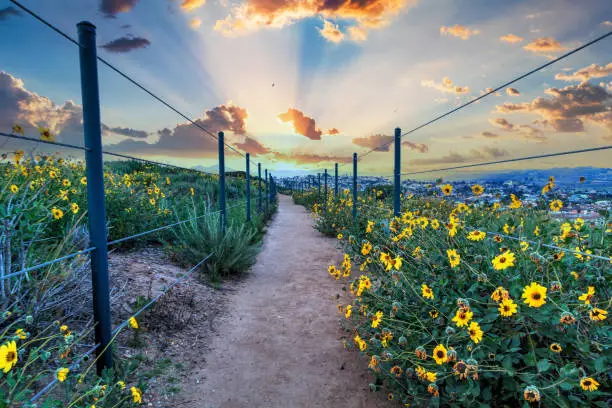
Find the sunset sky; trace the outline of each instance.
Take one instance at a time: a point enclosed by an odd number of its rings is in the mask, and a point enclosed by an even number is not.
[[[86,19],[96,25],[100,55],[211,131],[225,130],[227,143],[252,154],[253,160],[274,171],[332,168],[334,162],[349,162],[353,152],[361,154],[389,140],[396,126],[406,131],[596,37],[612,30],[612,2],[608,0],[361,0],[357,2],[292,0],[64,0],[58,1],[22,0],[23,4],[76,38],[76,23]],[[402,154],[404,172],[612,144],[612,36],[448,118],[405,137]],[[59,141],[82,144],[80,79],[77,47],[7,1],[0,0],[0,131],[9,132],[15,122],[24,125],[27,135],[37,137],[36,126],[49,126]],[[107,68],[100,66],[103,137],[106,149],[186,166],[215,164],[217,142]],[[583,166],[611,167],[611,150],[548,161],[519,163],[514,167]],[[378,151],[359,162],[363,173],[390,175],[392,171],[392,152]],[[3,151],[29,147],[20,142],[0,139]],[[242,170],[242,158],[229,158],[228,166]]]

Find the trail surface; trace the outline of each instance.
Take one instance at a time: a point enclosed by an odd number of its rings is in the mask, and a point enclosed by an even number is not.
[[[303,207],[294,205],[290,197],[280,196],[279,209],[267,232],[262,251],[248,277],[229,296],[227,313],[214,324],[218,329],[210,344],[210,350],[202,354],[202,365],[192,372],[188,381],[183,384],[176,406],[198,408],[258,407],[273,408],[327,407],[331,408],[386,407],[392,404],[380,393],[371,393],[367,385],[372,379],[367,370],[367,362],[355,353],[344,350],[340,340],[348,334],[339,329],[336,295],[340,295],[340,302],[347,302],[341,283],[331,280],[327,273],[327,265],[340,262],[341,255],[336,248],[334,240],[323,236],[312,228],[312,219]]]

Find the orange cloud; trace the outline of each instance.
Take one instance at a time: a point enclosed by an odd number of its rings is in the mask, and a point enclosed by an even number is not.
[[[456,86],[448,77],[444,77],[441,83],[437,83],[432,80],[422,80],[421,85],[425,87],[429,87],[440,91],[449,93],[462,94],[469,93],[470,91],[469,87]]]
[[[546,37],[542,38],[538,38],[532,42],[522,47],[526,50],[535,53],[544,53],[559,52],[565,49],[557,40],[551,37]]]
[[[180,6],[180,8],[186,12],[190,12],[199,8],[206,4],[206,0],[183,0]]]
[[[612,63],[608,63],[607,65],[601,65],[593,64],[584,68],[582,68],[571,74],[567,74],[561,73],[555,75],[555,79],[559,80],[570,81],[586,82],[592,78],[600,78],[612,75]]]
[[[480,135],[484,137],[491,138],[496,138],[500,136],[492,132],[486,131],[482,131]]]
[[[200,27],[202,23],[201,19],[197,18],[195,18],[191,20],[189,24],[191,28],[196,29]]]
[[[277,116],[283,123],[292,123],[293,127],[295,133],[305,136],[312,140],[321,140],[322,131],[316,127],[316,123],[314,119],[306,115],[299,110],[290,107],[286,112],[282,113]]]
[[[352,139],[352,143],[359,146],[371,149],[375,151],[381,152],[385,152],[389,151],[393,141],[395,137],[379,134],[378,134],[357,138]]]
[[[321,17],[327,19],[353,20],[355,24],[348,29],[351,39],[362,42],[367,36],[367,30],[384,27],[389,24],[391,19],[403,9],[409,5],[416,4],[419,0],[362,0],[358,1],[346,0],[327,1],[323,0],[246,0],[241,4],[234,7],[226,18],[216,22],[215,29],[228,36],[236,35],[251,32],[265,28],[281,28],[307,18]],[[337,40],[338,36],[327,37],[323,34],[326,39]]]
[[[339,30],[338,26],[327,20],[324,20],[324,28],[318,29],[322,37],[331,42],[335,43],[339,43],[345,38],[345,34]]]
[[[519,96],[520,94],[520,93],[517,89],[509,87],[510,88],[506,88],[506,91],[507,95],[512,96]]]
[[[440,35],[449,35],[457,37],[466,40],[471,36],[479,34],[481,30],[467,28],[469,27],[456,24],[456,25],[450,27],[442,26],[440,29]]]
[[[266,154],[271,152],[271,150],[263,145],[255,139],[251,137],[246,137],[243,142],[238,142],[234,144],[237,148],[250,154],[254,157],[261,155]]]
[[[412,150],[416,151],[420,153],[427,153],[429,150],[427,145],[425,144],[419,143],[415,143],[405,140],[407,141],[402,142],[402,145],[408,147]]]
[[[327,131],[328,136],[329,135],[336,135],[340,133],[340,131],[336,128],[332,128]]]
[[[523,38],[513,34],[507,34],[507,35],[500,37],[500,41],[513,44],[514,43],[522,42],[524,40]]]

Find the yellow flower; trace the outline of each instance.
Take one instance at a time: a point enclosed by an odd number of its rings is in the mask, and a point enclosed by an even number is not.
[[[347,305],[346,308],[345,314],[345,318],[349,319],[352,313],[352,305]]]
[[[44,141],[53,142],[55,142],[55,139],[53,134],[51,133],[49,128],[47,128],[41,127],[40,129],[39,127],[40,135],[40,139]]]
[[[482,231],[475,230],[468,233],[467,238],[472,241],[481,241],[486,237],[486,233]]]
[[[503,270],[511,266],[514,266],[515,256],[513,252],[507,251],[497,256],[491,261],[495,270]]]
[[[530,307],[534,307],[538,308],[546,303],[546,296],[547,288],[540,285],[532,281],[531,285],[525,286],[522,296],[525,300],[524,299],[524,303],[529,305]]]
[[[434,299],[434,294],[432,290],[428,285],[424,284],[423,283],[421,287],[422,295],[423,297],[429,299]]]
[[[492,294],[491,297],[494,301],[498,303],[501,301],[509,298],[509,294],[507,290],[501,286],[497,288],[496,288]]]
[[[591,304],[591,300],[593,296],[595,293],[595,289],[593,286],[589,286],[587,291],[588,292],[583,294],[577,299],[580,301],[582,301],[586,304],[584,305],[589,305]]]
[[[365,242],[362,247],[361,252],[362,255],[367,256],[370,252],[372,248],[372,246],[369,242]]]
[[[126,387],[126,383],[123,381],[118,381],[117,384],[118,385],[120,389],[125,389]]]
[[[354,338],[355,343],[356,343],[361,351],[364,351],[367,347],[367,343],[361,339],[359,335],[357,333]]]
[[[588,391],[593,391],[597,390],[600,384],[597,381],[590,377],[583,377],[580,381],[580,385],[583,390]]]
[[[71,183],[68,179],[64,179],[62,182],[62,184],[64,187],[68,187],[72,184]]]
[[[376,222],[370,221],[367,222],[366,233],[371,233]]]
[[[80,180],[80,183],[83,185],[87,185],[87,179],[86,177],[82,177]]]
[[[522,251],[527,251],[527,250],[529,247],[529,243],[524,241],[522,241],[521,240],[520,245]]]
[[[16,330],[15,335],[19,337],[22,341],[23,340],[27,338],[27,333],[22,329],[20,328]]]
[[[384,315],[382,311],[377,311],[372,320],[371,326],[374,328],[377,328],[381,322]]]
[[[451,268],[454,268],[460,264],[460,256],[457,252],[456,250],[447,250],[447,254]]]
[[[500,313],[501,316],[506,317],[510,317],[517,312],[518,305],[511,299],[508,298],[501,301],[501,302],[498,309]]]
[[[142,392],[139,388],[133,387],[130,388],[134,403],[141,403],[142,401]]]
[[[71,203],[70,208],[71,206],[71,212],[72,210],[73,214],[77,214],[79,211],[80,207],[75,203]]]
[[[156,201],[154,198],[151,198],[149,201],[151,205],[155,205]]]
[[[437,364],[440,365],[448,361],[447,352],[447,351],[443,344],[438,344],[434,349],[432,355]]]
[[[536,226],[533,232],[535,236],[539,236],[540,232],[539,228],[540,227]]]
[[[474,321],[472,321],[469,326],[468,330],[470,337],[475,344],[479,343],[482,339],[483,335],[483,332],[480,327],[478,323]]]
[[[577,280],[579,277],[578,273],[575,271],[574,271],[570,272],[570,273],[575,280]]]
[[[69,368],[63,367],[61,368],[59,368],[56,372],[56,379],[60,382],[64,382],[66,379],[69,373]]]
[[[128,321],[131,328],[134,329],[138,329],[139,327],[138,323],[135,317],[133,316],[131,317],[130,317]]]
[[[594,308],[590,310],[589,315],[591,320],[596,321],[602,321],[606,319],[607,317],[607,311],[599,308]]]
[[[340,240],[343,238],[343,234],[341,233],[340,232],[337,236],[337,239]]]
[[[441,187],[442,191],[445,196],[450,196],[452,192],[453,188],[450,184],[446,184]]]
[[[550,350],[556,353],[560,353],[562,351],[562,347],[557,343],[552,343],[549,347]]]
[[[458,327],[460,327],[467,326],[469,322],[472,318],[474,313],[470,311],[472,310],[462,308],[457,311],[455,317],[453,317],[452,321],[455,322]]]
[[[430,382],[435,382],[437,379],[437,373],[433,372],[426,372],[425,375],[426,380]]]
[[[553,200],[549,205],[551,211],[559,211],[563,208],[563,204],[560,200],[556,199],[558,200]]]
[[[194,188],[192,187],[191,186],[190,191],[192,196],[194,196],[195,192],[194,193]]]
[[[477,196],[481,195],[484,191],[484,188],[480,185],[478,184],[476,184],[471,187],[473,194]]]
[[[21,134],[19,135],[24,136],[24,130],[21,125],[15,124],[12,128],[12,133],[17,134]]]
[[[438,220],[437,219],[433,219],[430,224],[433,229],[436,230],[439,228],[440,224]]]
[[[515,228],[513,225],[512,227],[507,224],[505,224],[503,228],[504,233],[506,234],[510,234],[514,233],[515,229]]]
[[[17,362],[18,360],[18,354],[16,345],[16,341],[11,341],[1,346],[0,347],[0,369],[2,369],[4,373],[8,373]]]
[[[53,207],[51,211],[52,214],[55,219],[61,219],[64,215],[63,211],[62,210],[55,207]]]

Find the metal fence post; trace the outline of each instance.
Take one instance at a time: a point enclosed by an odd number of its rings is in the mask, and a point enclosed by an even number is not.
[[[78,24],[79,50],[81,81],[82,103],[86,166],[88,219],[90,245],[96,248],[91,253],[91,260],[93,307],[95,328],[95,342],[100,345],[97,349],[97,373],[101,373],[103,369],[112,367],[112,350],[109,346],[111,341],[111,317],[109,287],[107,235],[103,164],[101,134],[101,127],[96,42],[96,28],[93,24],[83,21]]]
[[[400,178],[401,170],[401,128],[395,128],[394,142],[395,146],[394,151],[395,155],[394,160],[394,216],[398,217],[400,214],[400,200],[401,182]]]
[[[352,207],[353,219],[353,220],[356,225],[357,219],[357,153],[353,153],[353,209]]]
[[[328,188],[327,184],[327,180],[328,174],[327,169],[324,169],[324,210],[327,211],[327,188]]]
[[[250,173],[250,154],[246,152],[246,220],[248,223],[251,219],[251,196]]]
[[[223,232],[227,231],[226,230],[226,208],[225,185],[225,171],[224,148],[224,132],[218,132],[219,159],[219,207],[221,222],[221,227]]]
[[[334,190],[334,194],[337,198],[338,194],[338,163],[335,163],[335,181]]]
[[[320,202],[321,200],[321,173],[318,173],[317,177],[318,177],[317,185],[318,189],[317,201]]]
[[[266,190],[265,197],[265,209],[266,213],[268,212],[269,208],[268,209],[269,201],[269,180],[268,171],[269,170],[265,169],[265,186]]]
[[[258,188],[259,192],[258,197],[258,211],[261,213],[263,209],[262,206],[262,184],[261,167],[261,163],[258,163],[257,168],[258,166]]]

